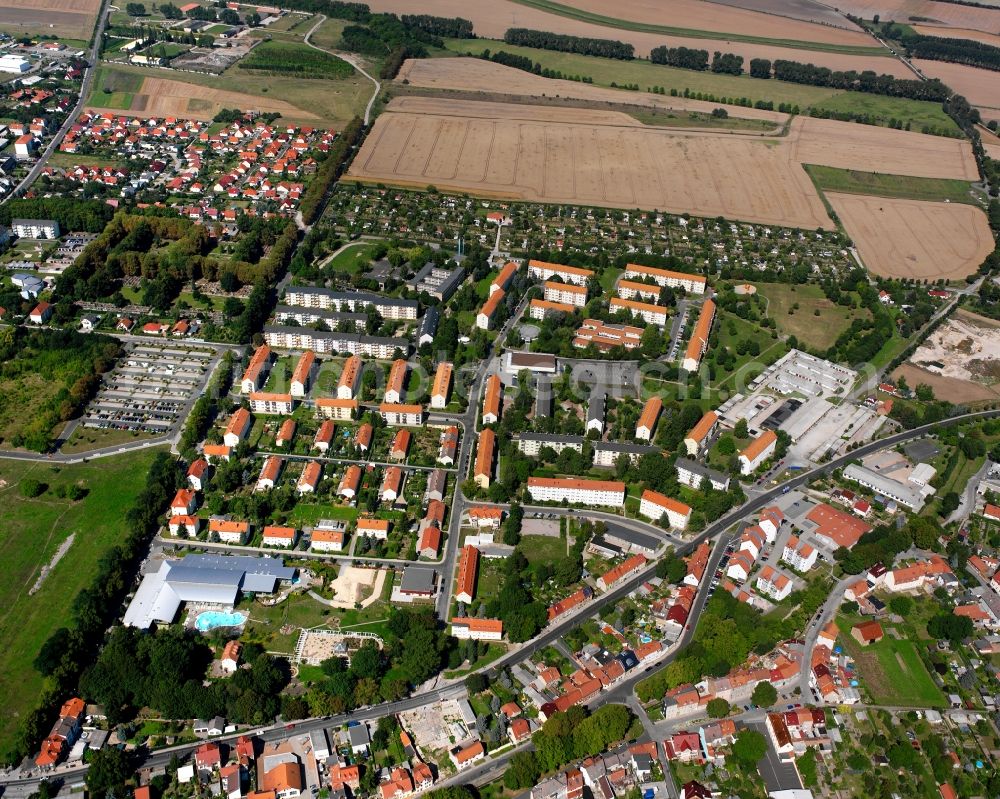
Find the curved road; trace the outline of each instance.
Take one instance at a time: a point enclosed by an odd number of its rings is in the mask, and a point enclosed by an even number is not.
[[[371,110],[381,88],[381,82],[367,72],[356,55],[337,50],[328,50],[312,43],[310,39],[312,35],[327,18],[321,14],[320,18],[312,28],[305,34],[304,43],[316,50],[338,57],[350,64],[360,73],[374,84],[374,91],[365,109],[364,118],[365,127],[370,124]]]
[[[687,554],[703,542],[721,533],[743,518],[765,507],[786,491],[800,486],[820,475],[831,472],[858,458],[935,432],[940,428],[1000,416],[1000,409],[965,414],[883,438],[795,477],[781,486],[763,493],[715,522],[698,535],[677,548],[676,555]],[[426,703],[464,695],[464,684],[431,690],[396,702],[380,704],[338,716],[309,719],[286,726],[278,724],[253,731],[267,742],[287,736],[289,728],[300,734],[357,720],[370,720],[416,708]],[[707,600],[707,579],[700,586],[690,618],[695,618],[675,644],[673,653],[660,660],[653,669],[644,670],[621,682],[609,691],[599,694],[594,705],[627,698],[637,682],[652,672],[662,669],[675,659],[694,635],[697,619]],[[536,638],[479,670],[481,671],[502,669],[526,658],[554,642],[578,623],[578,615],[571,615],[545,628]],[[590,614],[626,596],[655,573],[655,563],[584,606]],[[143,764],[147,766],[164,765],[175,755],[182,756],[192,752],[201,742],[156,751],[145,758]],[[78,779],[86,773],[87,765],[57,770],[45,776]],[[713,551],[706,574],[714,573],[723,551],[720,541]],[[39,776],[7,781],[10,786],[29,785],[38,782]],[[495,767],[498,762],[506,762],[513,753],[507,753],[497,760],[482,765]],[[218,740],[234,740],[238,735],[232,734]]]

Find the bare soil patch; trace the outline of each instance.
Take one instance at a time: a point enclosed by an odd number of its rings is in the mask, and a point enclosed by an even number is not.
[[[706,3],[702,0],[671,0],[667,7],[659,0],[616,0],[612,7],[606,0],[560,0],[562,4],[588,12],[622,20],[696,30],[737,33],[747,36],[868,47],[872,47],[872,40],[858,29],[850,30],[819,25],[790,18],[777,18],[769,14],[737,7]]]
[[[868,269],[878,275],[924,279],[960,279],[975,271],[995,245],[984,213],[974,206],[829,193],[827,199],[839,216]]]
[[[789,161],[787,148],[777,139],[703,133],[685,133],[635,124],[607,124],[608,115],[581,109],[542,109],[531,113],[522,105],[408,97],[394,99],[376,123],[349,171],[349,177],[419,187],[431,186],[481,195],[547,202],[568,202],[630,208],[652,208],[807,228],[833,227],[819,197],[803,169]]]
[[[477,58],[455,58],[411,59],[406,61],[397,76],[397,81],[406,80],[412,86],[432,89],[477,92],[517,96],[565,98],[657,109],[709,113],[719,107],[718,103],[675,97],[629,92],[566,80],[551,79]],[[788,119],[788,115],[779,112],[736,106],[725,106],[729,116],[772,121],[780,125]]]
[[[900,62],[894,58],[833,53],[761,44],[668,35],[627,30],[580,21],[504,0],[470,3],[465,0],[373,0],[369,4],[373,11],[407,14],[430,14],[448,17],[459,16],[473,21],[477,37],[501,39],[510,27],[522,27],[585,37],[614,39],[632,44],[638,57],[648,57],[650,50],[661,45],[686,47],[733,53],[744,56],[744,68],[748,70],[751,58],[786,59],[828,67],[833,70],[869,70],[898,77],[909,77],[913,74]],[[770,37],[777,38],[782,25],[794,21],[775,18]],[[728,6],[712,6],[721,14],[728,13]],[[675,23],[664,21],[668,26]]]
[[[129,111],[115,111],[120,114],[138,114],[154,116],[177,116],[210,121],[221,108],[251,109],[266,112],[277,112],[293,118],[319,118],[285,101],[236,92],[222,90],[163,78],[144,77],[140,92],[135,94]]]
[[[837,6],[841,12],[871,20],[876,13],[884,20],[892,20],[902,23],[912,22],[936,24],[944,26],[994,32],[1000,31],[1000,9],[971,6],[930,0],[838,0]],[[978,3],[979,6],[997,5],[993,0]]]
[[[908,385],[916,386],[922,383],[932,387],[935,398],[957,404],[994,401],[1000,398],[1000,392],[993,387],[973,382],[945,376],[924,369],[911,363],[900,365],[892,374],[893,381],[905,376]]]
[[[965,96],[971,104],[983,110],[983,115],[988,118],[996,118],[1000,108],[1000,73],[965,65],[921,59],[915,59],[914,63],[927,77],[938,78],[956,92]]]

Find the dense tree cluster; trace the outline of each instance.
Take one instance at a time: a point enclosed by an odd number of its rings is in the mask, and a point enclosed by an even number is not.
[[[58,222],[61,230],[100,233],[114,214],[114,209],[106,203],[99,201],[85,201],[75,198],[49,197],[48,198],[12,199],[0,206],[0,224],[9,225],[13,218],[52,219]]]
[[[448,18],[424,14],[414,15],[404,15],[400,18],[403,24],[409,27],[418,29],[435,36],[446,38],[467,39],[476,38],[473,29],[473,22],[459,17],[453,18]]]
[[[652,49],[650,53],[650,61],[655,64],[664,64],[669,66],[692,70],[701,71],[708,69],[709,63],[709,55],[708,50],[683,47],[673,47],[661,46]]]
[[[776,59],[773,63],[773,75],[776,79],[796,83],[833,88],[858,91],[875,94],[936,102],[944,102],[951,93],[947,86],[936,80],[900,79],[887,74],[880,75],[870,70],[859,72],[852,70],[841,71],[784,59]]]
[[[0,377],[6,381],[16,381],[25,376],[43,375],[47,382],[59,387],[50,397],[37,399],[18,431],[6,444],[42,452],[48,451],[53,443],[53,432],[60,423],[77,417],[99,387],[102,374],[111,369],[121,351],[121,346],[117,339],[102,335],[84,335],[73,330],[57,329],[29,330],[25,328],[7,327],[0,332]],[[24,400],[16,391],[0,399],[0,407]]]
[[[711,72],[716,73],[737,75],[742,75],[744,58],[738,55],[716,51],[713,56],[711,67]]]
[[[623,60],[630,60],[634,58],[634,46],[617,40],[589,38],[522,28],[509,28],[504,35],[504,42],[508,44],[564,52]]]
[[[930,36],[908,31],[901,36],[901,41],[911,57],[943,61],[967,65],[994,71],[1000,71],[1000,47],[973,40]]]

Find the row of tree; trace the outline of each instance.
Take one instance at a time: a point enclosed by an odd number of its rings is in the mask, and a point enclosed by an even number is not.
[[[1000,47],[973,40],[947,38],[925,35],[914,32],[905,32],[901,37],[901,41],[911,57],[943,61],[968,65],[994,71],[1000,71]]]
[[[507,30],[504,36],[505,43],[514,45],[622,60],[631,60],[635,57],[633,45],[616,40],[582,37],[524,28],[512,28]]]

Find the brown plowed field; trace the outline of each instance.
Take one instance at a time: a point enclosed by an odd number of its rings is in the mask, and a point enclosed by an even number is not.
[[[316,115],[304,111],[284,101],[236,92],[220,90],[194,84],[160,78],[145,77],[140,90],[135,94],[129,111],[96,108],[92,110],[107,110],[117,114],[149,116],[176,116],[209,121],[223,108],[251,109],[264,112],[276,112],[293,119],[318,119]]]
[[[838,215],[869,270],[885,277],[927,279],[961,279],[975,271],[995,246],[984,212],[974,206],[829,193],[825,196]]]
[[[1000,35],[969,29],[964,29],[949,27],[925,25],[913,25],[914,30],[923,35],[946,38],[974,40],[996,47],[1000,47]]]
[[[928,76],[938,78],[956,92],[964,96],[974,106],[981,109],[983,116],[989,119],[997,118],[1000,112],[1000,73],[959,64],[920,59],[914,59],[915,65]]]
[[[994,401],[1000,398],[1000,392],[996,388],[982,384],[936,374],[913,364],[907,363],[897,368],[891,375],[892,381],[897,381],[901,377],[905,377],[908,385],[914,387],[924,383],[933,389],[935,398],[957,404]]]
[[[658,109],[709,113],[719,107],[718,103],[644,93],[627,92],[572,81],[551,79],[477,58],[453,58],[411,59],[406,61],[397,76],[397,81],[407,80],[410,85],[425,88],[535,97],[555,97],[612,103],[617,106],[624,104]],[[779,112],[736,106],[725,106],[730,117],[772,121],[782,125],[787,119],[787,115]]]
[[[797,117],[793,122],[788,139],[793,149],[793,158],[800,163],[918,177],[959,179],[971,181],[978,181],[978,172],[969,141],[865,125],[806,117]]]
[[[786,59],[824,66],[834,70],[868,70],[903,78],[912,77],[912,73],[900,61],[890,57],[848,55],[809,50],[806,43],[801,49],[714,39],[703,39],[641,32],[602,26],[550,13],[505,0],[478,0],[472,4],[465,0],[373,0],[369,4],[374,11],[404,14],[430,14],[448,17],[460,16],[473,21],[477,36],[502,39],[506,30],[512,27],[522,27],[578,36],[618,40],[632,44],[638,57],[647,57],[652,48],[663,45],[678,46],[734,53],[744,57],[744,68],[748,69],[751,58]],[[786,24],[799,25],[797,21],[775,17],[769,38],[782,38],[782,26]],[[725,14],[730,10],[728,6],[712,5],[706,19],[711,20],[714,13]],[[830,27],[830,32],[842,33]]]
[[[929,0],[838,0],[836,5],[842,12],[872,20],[874,14],[879,14],[882,20],[892,20],[902,23],[908,23],[914,17],[922,18],[914,21],[924,24],[932,23],[957,28],[964,28],[994,33],[1000,30],[1000,8],[986,8]],[[988,1],[978,5],[996,5]]]
[[[722,33],[729,32],[750,36],[866,47],[871,47],[873,43],[871,38],[859,30],[849,30],[816,24],[740,8],[709,3],[704,0],[670,0],[668,5],[659,0],[617,0],[612,5],[605,0],[559,0],[561,4],[587,12],[617,19],[664,26]]]
[[[831,7],[812,0],[710,0],[717,4],[736,7],[768,14],[853,30],[857,30],[854,25]]]
[[[0,7],[0,27],[14,34],[37,32],[53,35],[87,40],[92,32],[98,10],[101,4],[101,0],[6,0]]]
[[[598,114],[584,109],[555,109],[411,97],[395,99],[379,118],[348,173],[350,177],[421,187],[428,185],[480,195],[549,202],[569,202],[613,207],[652,208],[808,228],[833,226],[805,171],[788,159],[788,148],[768,145],[779,140],[707,134],[683,134],[640,125],[625,115]],[[623,124],[608,124],[614,115],[622,118]]]

